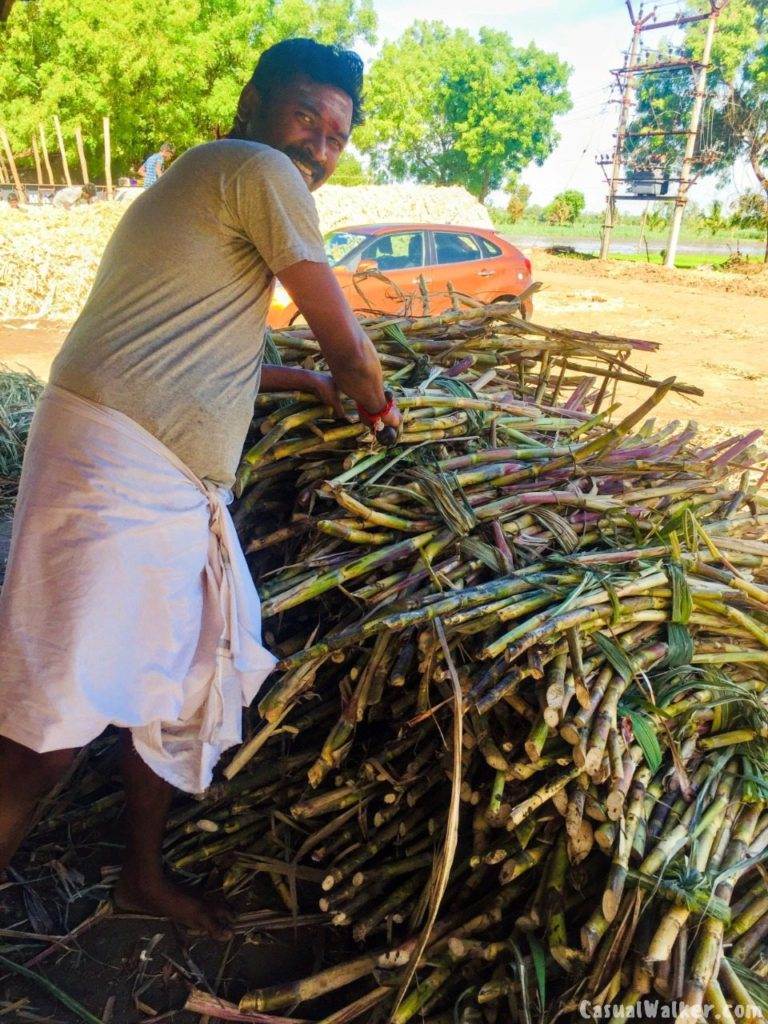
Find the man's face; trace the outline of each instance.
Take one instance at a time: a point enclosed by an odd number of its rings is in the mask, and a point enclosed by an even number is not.
[[[259,140],[283,152],[290,157],[312,191],[320,187],[332,174],[349,139],[353,109],[352,100],[346,93],[334,86],[319,84],[301,75],[277,88],[265,104],[259,103]]]

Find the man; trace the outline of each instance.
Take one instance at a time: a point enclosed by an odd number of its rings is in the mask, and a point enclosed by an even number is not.
[[[143,187],[147,188],[154,184],[162,175],[164,171],[165,162],[170,160],[173,157],[175,150],[171,143],[166,142],[161,146],[159,151],[151,155],[139,169],[139,175],[143,180]]]
[[[89,205],[97,199],[97,191],[96,186],[92,183],[87,183],[81,186],[71,186],[58,190],[54,195],[52,202],[54,206],[67,209],[80,205]]]
[[[197,793],[206,787],[221,750],[240,741],[241,706],[250,703],[275,660],[261,645],[258,599],[225,506],[260,383],[265,390],[305,389],[340,412],[338,389],[356,401],[361,415],[376,426],[399,427],[401,414],[384,393],[380,364],[329,268],[311,193],[328,179],[361,116],[362,63],[355,53],[294,38],[265,51],[242,95],[230,137],[189,150],[126,211],[107,246],[91,294],[57,358],[33,423],[23,471],[5,586],[0,597],[0,870],[9,865],[38,799],[66,772],[74,753],[112,723],[121,729],[128,843],[115,901],[124,908],[164,915],[220,938],[227,935],[225,911],[175,887],[162,873],[160,848],[173,786]],[[313,329],[333,376],[262,364],[265,320],[276,275]]]
[[[11,190],[8,195],[7,201],[9,208],[16,210],[20,208],[20,202],[18,194],[15,190]]]

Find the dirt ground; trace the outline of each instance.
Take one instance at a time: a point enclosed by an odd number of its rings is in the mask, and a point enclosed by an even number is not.
[[[666,419],[693,419],[708,433],[741,433],[768,425],[764,404],[768,379],[768,270],[752,277],[709,271],[681,271],[630,263],[583,261],[541,254],[534,258],[535,275],[545,286],[536,298],[535,321],[661,342],[658,353],[635,353],[632,362],[660,380],[672,375],[705,391],[703,400],[671,394],[659,410]],[[644,389],[626,388],[618,395],[631,405],[642,399]]]
[[[659,380],[671,375],[702,388],[706,396],[699,401],[675,395],[668,397],[660,413],[668,419],[695,419],[707,433],[742,432],[767,425],[763,404],[768,376],[768,271],[748,276],[711,271],[672,271],[640,264],[571,259],[534,252],[534,277],[545,285],[537,297],[534,319],[542,323],[661,342],[659,353],[635,355],[634,362]],[[66,333],[67,324],[45,321],[13,321],[0,324],[0,363],[27,368],[44,378]],[[631,404],[641,399],[641,394],[628,387],[619,397]]]

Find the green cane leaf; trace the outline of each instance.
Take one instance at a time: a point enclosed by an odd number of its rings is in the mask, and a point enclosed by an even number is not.
[[[631,722],[634,737],[641,748],[645,759],[651,771],[655,773],[661,765],[663,757],[661,748],[652,722],[648,717],[630,709],[627,714]]]
[[[667,563],[666,568],[672,590],[671,613],[672,622],[683,625],[687,624],[691,615],[693,604],[689,587],[682,567],[674,563]]]
[[[539,999],[541,1008],[546,1007],[546,967],[547,961],[545,952],[542,944],[536,935],[528,932],[527,939],[531,954],[536,976]]]
[[[668,637],[668,652],[666,660],[667,665],[672,668],[679,668],[690,664],[694,654],[694,647],[693,640],[687,626],[676,621],[668,623],[667,627]]]
[[[623,649],[602,633],[598,632],[593,636],[595,641],[609,662],[619,675],[623,678],[625,682],[629,683],[634,675],[634,669],[629,659]]]
[[[27,968],[0,955],[0,964],[9,970],[22,976],[43,988],[55,999],[66,1007],[87,1024],[102,1024],[101,1019],[90,1013],[84,1006],[64,992],[43,976],[32,971]]]

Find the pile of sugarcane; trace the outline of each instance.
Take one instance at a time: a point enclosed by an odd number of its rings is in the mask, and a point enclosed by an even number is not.
[[[615,1006],[615,1017],[645,1000],[663,1000],[691,1020],[704,1005],[721,1021],[768,1018],[768,899],[762,865],[768,846],[768,502],[761,494],[759,436],[702,442],[693,424],[661,424],[649,416],[671,388],[695,394],[697,389],[651,379],[627,361],[645,342],[542,328],[518,319],[512,304],[367,325],[404,416],[403,434],[394,449],[379,449],[363,424],[333,421],[331,411],[304,394],[260,396],[241,472],[235,517],[262,597],[266,641],[283,659],[251,717],[249,737],[204,801],[178,810],[166,843],[169,864],[196,877],[215,869],[233,898],[264,874],[294,919],[341,929],[358,953],[310,978],[250,992],[240,1001],[240,1019],[318,1020],[311,1001],[335,992],[340,1009],[322,1018],[324,1024],[362,1021],[525,1024]],[[274,336],[270,359],[323,368],[317,344],[307,330]],[[647,385],[648,400],[623,418],[617,415],[616,386],[621,381]],[[189,1005],[214,1013],[198,992]]]

